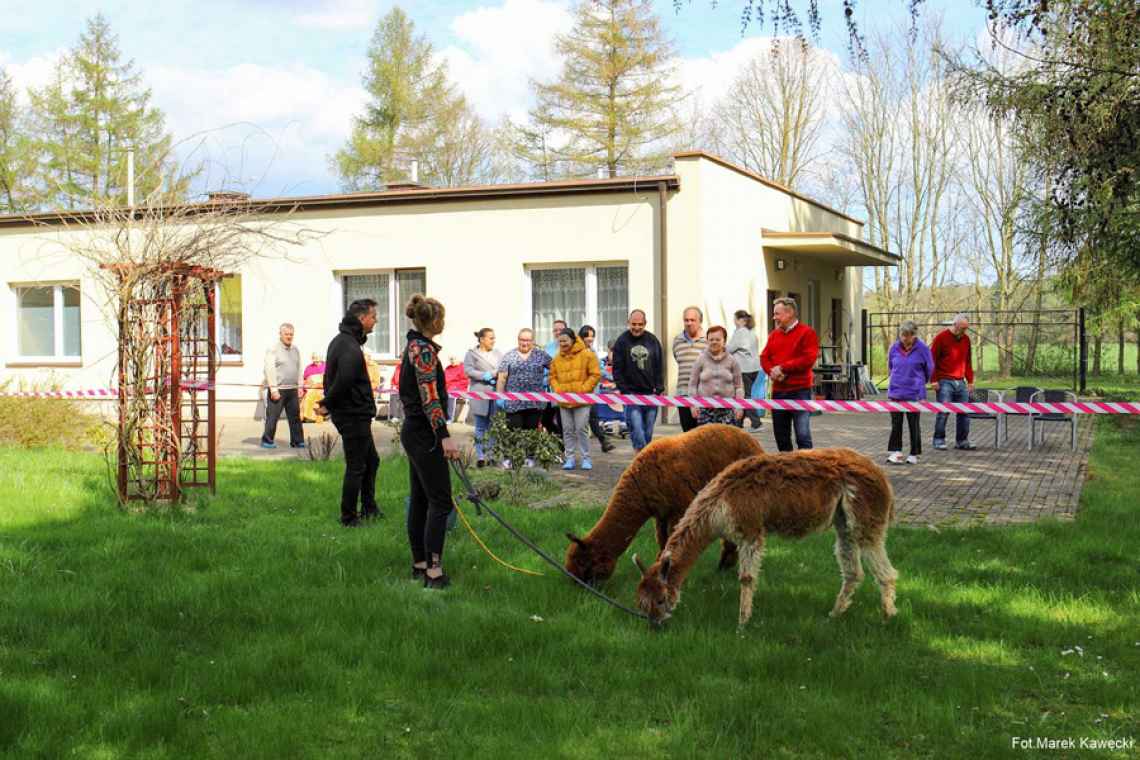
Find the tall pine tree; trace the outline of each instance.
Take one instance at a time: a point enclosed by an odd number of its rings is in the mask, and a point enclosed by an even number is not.
[[[102,14],[89,19],[77,45],[59,62],[53,81],[31,95],[35,137],[34,145],[40,162],[37,176],[46,204],[67,208],[126,203],[127,148],[134,148],[136,197],[141,199],[167,182],[167,190],[179,195],[184,191],[189,178],[172,179],[174,167],[171,136],[165,130],[163,113],[149,103],[151,96],[132,60],[123,61],[116,36]]]
[[[624,171],[639,171],[664,165],[668,155],[667,141],[678,129],[672,110],[683,94],[673,80],[676,50],[665,35],[650,0],[581,0],[575,9],[575,24],[571,31],[557,39],[556,48],[565,61],[559,79],[551,84],[535,83],[537,106],[530,118],[539,132],[546,128],[565,138],[565,144],[557,150],[560,160],[569,164],[577,174],[590,174],[603,167],[611,178]]]
[[[420,178],[428,183],[449,184],[455,180],[445,172],[437,177],[431,168],[449,163],[429,155],[461,118],[472,116],[465,101],[448,81],[445,66],[433,60],[433,47],[424,36],[416,36],[414,22],[397,6],[379,21],[368,50],[368,67],[362,81],[370,97],[363,114],[355,118],[348,142],[330,159],[344,189],[349,191],[377,189],[388,183],[406,179],[410,160],[419,158],[424,169]]]
[[[18,102],[16,89],[10,77],[4,69],[0,67],[0,214],[9,214],[24,211],[34,207],[36,201],[32,185],[34,170],[34,158],[23,114]]]

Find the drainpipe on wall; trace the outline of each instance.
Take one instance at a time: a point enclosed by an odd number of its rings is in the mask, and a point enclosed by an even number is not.
[[[663,342],[668,340],[667,310],[668,306],[667,284],[668,286],[667,267],[668,244],[667,239],[667,184],[663,182],[658,182],[658,199],[659,203],[658,216],[659,235],[658,258],[658,265],[660,285],[658,308],[660,337]]]

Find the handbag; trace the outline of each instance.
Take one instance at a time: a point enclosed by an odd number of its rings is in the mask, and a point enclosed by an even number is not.
[[[764,399],[767,395],[767,375],[763,372],[759,372],[756,379],[753,383],[749,394],[749,398],[754,399]],[[766,410],[760,409],[753,412],[760,417],[766,416]]]

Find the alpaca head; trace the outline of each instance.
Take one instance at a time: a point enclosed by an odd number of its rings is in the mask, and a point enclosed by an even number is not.
[[[669,575],[671,568],[671,555],[664,553],[648,570],[635,554],[632,560],[642,573],[642,579],[638,585],[637,594],[638,606],[649,618],[652,623],[661,623],[669,618],[678,600],[679,589],[669,583]]]
[[[587,539],[583,539],[567,531],[566,536],[571,541],[566,554],[565,565],[566,570],[581,580],[592,585],[605,581],[612,576],[615,568],[615,559],[594,542]]]

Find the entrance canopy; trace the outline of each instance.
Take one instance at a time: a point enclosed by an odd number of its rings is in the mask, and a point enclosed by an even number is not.
[[[867,242],[836,232],[780,232],[764,229],[762,233],[762,244],[766,250],[804,255],[811,259],[836,267],[861,266],[896,266],[900,260],[899,256]]]

